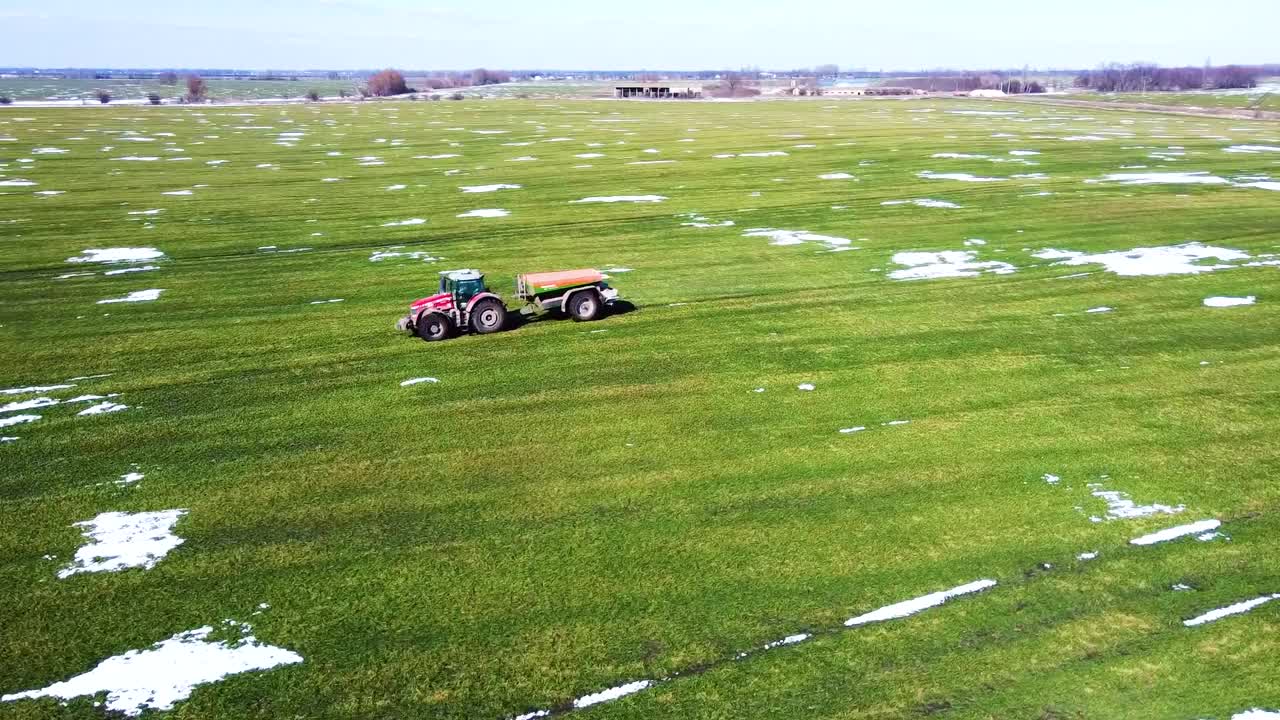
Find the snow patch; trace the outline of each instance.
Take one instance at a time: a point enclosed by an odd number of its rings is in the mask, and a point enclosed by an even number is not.
[[[1280,593],[1262,596],[1216,609],[1184,621],[1184,626],[1190,627],[1212,622],[1221,618],[1246,612],[1253,608],[1276,599],[1280,599]]]
[[[664,201],[668,197],[657,195],[626,195],[622,196],[597,196],[589,197],[573,201],[569,201],[573,204],[584,203],[612,203],[619,202],[642,203],[656,203]]]
[[[1008,274],[1016,271],[1016,267],[1008,263],[997,261],[977,261],[977,254],[973,251],[943,251],[941,252],[901,252],[893,254],[892,261],[907,268],[890,272],[889,277],[896,280],[911,280],[968,277],[975,277],[984,271],[996,274]]]
[[[1202,301],[1204,306],[1217,308],[1250,305],[1255,304],[1256,297],[1251,295],[1243,297],[1232,297],[1218,296],[1206,298]]]
[[[865,614],[854,617],[845,621],[844,625],[849,627],[907,617],[932,607],[938,606],[956,597],[981,591],[995,586],[997,581],[990,579],[982,579],[952,588],[886,606]]]
[[[144,290],[131,292],[124,297],[99,300],[96,304],[109,304],[127,302],[138,302],[153,301],[159,298],[164,289],[149,289]]]
[[[1172,540],[1189,535],[1200,534],[1215,530],[1220,527],[1221,522],[1215,519],[1207,519],[1192,523],[1169,528],[1132,539],[1129,544],[1142,546],[1155,544]]]
[[[139,248],[120,247],[116,248],[94,249],[84,249],[84,255],[68,258],[65,262],[74,263],[124,263],[139,262],[157,259],[164,257],[164,253],[155,248]]]
[[[92,572],[113,572],[133,567],[151,569],[172,550],[183,543],[183,539],[173,534],[173,527],[187,512],[184,508],[164,511],[134,513],[114,512],[103,513],[91,520],[75,523],[90,542],[77,549],[74,561],[56,574],[63,579],[79,573]]]
[[[134,717],[146,710],[165,711],[189,697],[196,686],[219,681],[232,675],[303,662],[303,658],[294,652],[261,643],[250,634],[251,626],[227,620],[225,624],[239,630],[240,638],[233,642],[208,640],[214,628],[206,626],[176,634],[143,650],[133,650],[106,659],[87,672],[44,688],[0,696],[0,701],[6,702],[29,698],[52,697],[64,700],[106,692],[106,710]]]
[[[1153,276],[1175,274],[1193,274],[1235,267],[1227,264],[1201,265],[1198,261],[1212,258],[1222,261],[1248,259],[1249,255],[1242,251],[1203,245],[1197,241],[1176,246],[1141,247],[1127,250],[1088,254],[1082,252],[1047,249],[1032,254],[1035,258],[1059,260],[1055,265],[1076,266],[1090,264],[1102,264],[1107,271],[1124,276]]]

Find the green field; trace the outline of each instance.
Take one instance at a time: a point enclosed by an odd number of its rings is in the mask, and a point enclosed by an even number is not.
[[[16,101],[54,101],[81,100],[91,103],[98,103],[97,92],[105,89],[116,100],[143,99],[154,92],[167,100],[176,100],[186,92],[185,78],[180,77],[177,84],[171,85],[149,80],[111,79],[31,78],[0,78],[0,95]],[[208,98],[218,101],[265,99],[280,98],[301,98],[313,90],[326,97],[337,96],[342,89],[355,94],[356,81],[349,80],[334,80],[315,78],[302,78],[296,81],[240,80],[208,78]]]
[[[580,718],[1227,718],[1253,707],[1280,709],[1280,601],[1191,627],[1184,620],[1280,590],[1280,193],[1280,123],[962,101],[675,103],[506,100],[243,107],[0,108],[0,388],[75,386],[0,395],[0,419],[39,416],[1,429],[0,548],[0,695],[40,689],[91,671],[102,661],[226,619],[249,623],[258,642],[298,654],[302,661],[202,684],[164,715],[176,718],[509,718],[546,709]],[[589,324],[549,318],[501,333],[429,344],[393,331],[410,300],[433,292],[438,270],[478,267],[505,296],[521,271],[603,268],[634,309]],[[180,510],[177,546],[149,567],[61,576],[85,541],[76,525],[105,513]],[[1118,275],[1151,255],[1069,265],[1043,251],[1120,252],[1194,242],[1220,253],[1180,274]],[[104,694],[0,701],[0,718],[101,718],[113,699]],[[846,628],[847,618],[987,578],[998,584],[904,618]],[[1140,535],[1216,518],[1221,535],[1134,546]],[[133,265],[67,261],[104,248],[151,248],[164,255]],[[616,701],[573,710],[573,699],[646,679],[653,685]],[[1109,173],[1200,173],[1169,184],[1127,184]],[[163,290],[155,301],[98,304],[145,290]],[[1257,298],[1253,306],[1205,307],[1216,296]],[[578,202],[586,198],[653,195],[659,202]],[[508,217],[456,217],[476,209],[508,209]],[[813,637],[763,652],[763,645],[804,633]],[[81,416],[103,402],[126,409]],[[461,187],[520,185],[486,194]]]
[[[1090,100],[1095,102],[1138,103],[1166,106],[1183,106],[1189,109],[1230,109],[1280,111],[1280,83],[1273,79],[1267,79],[1260,88],[1246,91],[1155,92],[1143,93],[1074,93],[1068,96],[1072,99]]]

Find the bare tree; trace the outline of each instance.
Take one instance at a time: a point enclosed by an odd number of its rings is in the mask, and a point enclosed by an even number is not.
[[[371,76],[367,84],[367,88],[370,95],[382,97],[403,94],[410,91],[401,72],[393,69],[386,69]]]
[[[162,100],[160,95],[156,93],[151,93],[146,97],[151,105],[160,105]]]
[[[170,71],[166,71],[157,75],[157,81],[166,85],[176,85],[177,83],[178,77],[176,73]]]
[[[189,102],[201,102],[207,97],[208,89],[207,84],[204,79],[197,75],[193,74],[186,77],[186,83],[187,89],[186,100]]]
[[[95,91],[95,96],[101,104],[106,104],[111,101],[112,97],[109,91],[101,89]]]

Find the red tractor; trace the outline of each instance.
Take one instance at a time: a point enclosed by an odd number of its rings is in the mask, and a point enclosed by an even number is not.
[[[508,310],[501,298],[487,288],[483,274],[473,268],[440,272],[439,293],[411,302],[409,314],[397,321],[397,329],[414,334],[426,341],[445,340],[457,331],[469,330],[478,334],[497,332],[505,327]],[[618,292],[607,285],[605,274],[593,269],[524,274],[517,277],[516,296],[525,303],[519,310],[523,315],[539,314],[549,311],[562,311],[578,321],[588,321],[597,318],[605,306],[618,298]]]

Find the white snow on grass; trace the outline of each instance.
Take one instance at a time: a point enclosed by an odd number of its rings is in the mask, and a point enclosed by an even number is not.
[[[128,409],[129,406],[123,404],[108,402],[104,402],[91,406],[77,413],[78,416],[90,416],[118,412]]]
[[[1251,305],[1255,304],[1256,300],[1255,296],[1250,295],[1243,297],[1234,297],[1218,296],[1206,298],[1202,301],[1204,306],[1218,308]]]
[[[833,172],[831,173],[826,173],[816,176],[820,179],[827,180],[832,180],[855,179],[853,175],[845,172]]]
[[[917,173],[917,177],[925,179],[940,180],[949,180],[967,182],[998,182],[1006,180],[1008,178],[975,176],[969,173],[938,173],[928,170]]]
[[[806,230],[787,230],[768,228],[750,228],[743,231],[743,237],[765,237],[770,239],[770,244],[780,246],[797,245],[809,242],[816,242],[824,245],[833,252],[855,249],[851,245],[850,239],[813,233]]]
[[[396,191],[406,189],[408,185],[402,184],[395,184],[383,188],[388,191]]]
[[[422,383],[438,383],[439,379],[432,377],[420,377],[406,380],[401,382],[399,386],[403,387],[410,386]]]
[[[140,248],[119,247],[115,248],[95,249],[84,249],[84,255],[68,258],[65,262],[74,263],[122,263],[139,262],[157,259],[164,257],[164,253],[155,248]]]
[[[99,300],[96,304],[109,304],[127,302],[143,302],[157,300],[164,289],[148,289],[146,290],[134,291],[123,297]]]
[[[436,257],[425,251],[413,251],[399,252],[392,248],[391,250],[381,251],[374,251],[369,258],[370,261],[377,262],[386,259],[400,257],[412,259],[420,259],[426,262],[433,262],[442,258]]]
[[[1055,485],[1059,483],[1062,477],[1051,473],[1046,473],[1042,475],[1042,479],[1048,484]]]
[[[494,208],[488,209],[479,209],[471,210],[467,212],[459,214],[455,217],[462,218],[480,217],[484,218],[501,217],[510,215],[509,210]]]
[[[465,193],[484,193],[510,189],[520,189],[522,186],[518,184],[493,184],[489,185],[469,186],[460,186],[459,189]]]
[[[1076,556],[1077,560],[1086,561],[1094,559],[1098,557],[1099,553],[1096,551],[1089,551],[1087,552],[1082,552]]]
[[[1280,153],[1280,147],[1264,145],[1234,145],[1223,149],[1224,152],[1235,153],[1254,154],[1268,152],[1275,152]]]
[[[121,475],[119,479],[113,482],[119,486],[130,486],[144,479],[145,474],[137,471],[131,471]]]
[[[1231,720],[1280,720],[1280,711],[1265,710],[1260,708],[1254,708],[1232,715]]]
[[[1098,307],[1090,308],[1085,311],[1088,314],[1092,314],[1112,312],[1114,308],[1107,306],[1100,306]]]
[[[59,404],[60,401],[53,398],[45,397],[38,397],[33,399],[22,401],[16,401],[0,406],[0,413],[11,412],[22,410],[35,409]]]
[[[573,708],[578,709],[611,701],[644,690],[652,685],[651,680],[638,680],[594,693],[582,696],[573,700]]]
[[[171,551],[183,543],[183,539],[173,534],[174,525],[187,512],[184,508],[163,511],[130,513],[120,512],[104,512],[91,520],[75,523],[89,542],[77,549],[74,561],[56,574],[63,579],[76,574],[90,572],[113,572],[131,568],[151,569]]]
[[[42,419],[39,415],[25,414],[0,418],[0,428],[33,422]]]
[[[893,254],[892,261],[907,268],[893,271],[888,275],[891,279],[904,280],[974,277],[985,271],[997,274],[1008,274],[1016,271],[1016,267],[1008,263],[997,261],[977,261],[977,254],[973,251],[943,251],[941,252],[901,252]]]
[[[1223,261],[1248,259],[1250,255],[1238,250],[1207,246],[1197,242],[1192,242],[1176,246],[1141,247],[1127,250],[1089,254],[1082,252],[1047,249],[1032,254],[1034,258],[1060,260],[1055,265],[1076,266],[1090,264],[1102,264],[1107,271],[1124,276],[1151,276],[1175,274],[1193,274],[1235,267],[1225,264],[1202,265],[1197,262],[1211,258]]]
[[[797,385],[797,389],[803,391],[811,391],[815,390],[815,385],[811,383],[802,383]]]
[[[1215,621],[1224,617],[1244,613],[1256,607],[1276,599],[1280,599],[1280,593],[1262,596],[1223,607],[1215,609],[1182,622],[1184,626],[1191,627]]]
[[[849,627],[907,617],[932,607],[938,606],[956,597],[981,591],[995,586],[997,581],[990,579],[982,579],[952,588],[886,606],[865,614],[854,617],[845,621],[844,625]]]
[[[36,182],[20,178],[13,178],[15,179],[4,180],[0,180],[0,187],[29,187],[39,185]]]
[[[1107,505],[1107,511],[1104,517],[1094,516],[1090,517],[1090,521],[1097,522],[1119,519],[1130,519],[1149,516],[1156,514],[1176,514],[1185,510],[1185,505],[1169,506],[1161,504],[1137,505],[1128,494],[1120,491],[1106,490],[1098,483],[1089,483],[1091,495],[1104,501]]]
[[[69,389],[76,386],[73,384],[57,384],[59,385],[41,386],[29,386],[4,389],[0,389],[0,395],[15,395],[47,392],[64,389]],[[89,379],[87,378],[76,378],[79,379]]]
[[[303,658],[294,652],[261,643],[251,635],[250,625],[227,621],[226,625],[237,626],[240,638],[233,642],[208,640],[214,628],[206,626],[176,634],[143,650],[131,650],[104,660],[91,670],[44,688],[0,696],[0,701],[7,702],[31,698],[51,697],[64,700],[106,692],[105,709],[132,717],[140,715],[144,710],[165,711],[189,697],[196,686],[219,681],[232,675],[303,662]]]
[[[421,155],[413,156],[413,159],[446,159],[459,157],[459,155],[454,153],[445,153],[447,154],[425,155]]]
[[[102,272],[104,276],[113,276],[123,274],[158,270],[160,268],[154,265],[147,265],[139,267],[130,267]]]
[[[890,200],[881,202],[881,206],[891,206],[908,204],[912,204],[920,207],[958,209],[963,207],[960,205],[946,201],[924,198],[920,199],[902,200]]]
[[[800,633],[787,636],[779,640],[771,642],[765,644],[762,649],[769,650],[779,647],[797,644],[810,638],[812,636],[807,633]]]
[[[595,159],[605,157],[605,155],[601,153],[590,152],[590,153],[575,154],[575,158],[586,159]]]
[[[161,195],[174,196],[190,196],[194,193],[190,190],[178,190],[176,191],[170,191],[162,192]]]
[[[571,204],[586,203],[614,203],[618,202],[641,203],[656,203],[664,201],[667,197],[659,195],[625,195],[621,196],[594,196],[572,201]]]
[[[382,227],[410,226],[423,224],[427,222],[425,219],[419,218],[411,218],[401,221],[395,221],[384,223],[383,222]]]
[[[1206,171],[1200,172],[1159,172],[1137,173],[1119,173],[1109,174],[1098,180],[1086,180],[1087,183],[1114,182],[1124,185],[1159,184],[1203,184],[1214,185],[1231,184],[1229,180],[1217,176],[1211,175]]]
[[[311,301],[308,303],[314,305],[340,303],[344,301],[344,299],[339,298],[337,299],[319,300],[315,301]]]
[[[1132,539],[1129,544],[1144,546],[1169,541],[1189,535],[1196,535],[1216,530],[1222,523],[1215,519],[1207,519],[1192,523],[1169,528]]]

